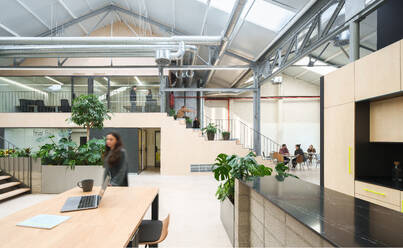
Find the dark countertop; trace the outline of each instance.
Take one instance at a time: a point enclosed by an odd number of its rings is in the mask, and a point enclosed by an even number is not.
[[[357,178],[358,181],[360,181],[377,185],[395,189],[402,191],[403,191],[403,182],[399,182],[393,181],[391,177],[364,177],[360,178]]]
[[[325,239],[335,246],[345,247],[358,246],[403,246],[403,214],[363,200],[328,189],[302,180],[289,177],[282,182],[276,180],[274,176],[269,176],[261,178],[257,178],[253,181],[243,182],[274,204]]]

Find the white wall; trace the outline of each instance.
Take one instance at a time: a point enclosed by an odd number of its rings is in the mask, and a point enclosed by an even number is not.
[[[311,143],[319,152],[320,148],[320,102],[319,98],[309,99],[261,99],[261,133],[281,144],[286,143],[292,152],[295,144],[301,144],[305,151]],[[268,81],[262,85],[261,92],[261,97],[270,96],[320,96],[320,86],[293,78],[283,74],[283,83],[275,85]],[[253,112],[252,99],[230,99],[230,119],[237,119],[253,127]],[[228,111],[227,100],[219,101],[206,101],[205,103],[205,114],[214,119],[226,119]],[[238,96],[241,97],[252,97],[252,93],[246,93]]]

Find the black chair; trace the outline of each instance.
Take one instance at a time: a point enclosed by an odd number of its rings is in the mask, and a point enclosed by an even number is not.
[[[71,105],[70,107],[68,99],[61,99],[61,106],[60,111],[63,112],[71,112]]]
[[[34,105],[29,103],[31,103],[31,100],[23,99],[19,99],[20,104],[19,109],[20,112],[34,112],[34,107],[32,106],[27,106],[30,105]]]
[[[168,228],[170,219],[170,215],[168,215],[163,221],[155,220],[143,220],[140,225],[138,234],[139,236],[139,244],[141,245],[145,245],[145,247],[153,247],[158,244],[165,240],[168,234]]]
[[[36,100],[36,104],[38,108],[38,112],[55,112],[55,108],[53,107],[45,106],[44,101],[42,100]]]

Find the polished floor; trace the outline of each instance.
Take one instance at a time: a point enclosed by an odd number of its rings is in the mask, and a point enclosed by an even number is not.
[[[159,214],[160,219],[164,219],[169,212],[171,219],[168,238],[159,246],[164,247],[231,247],[230,242],[221,223],[219,215],[220,203],[215,197],[215,193],[217,184],[211,173],[195,173],[190,176],[161,176],[158,170],[149,169],[143,172],[139,175],[135,174],[129,174],[129,182],[130,186],[158,186],[160,190],[160,196],[159,201],[160,205]],[[26,195],[1,203],[0,204],[0,219],[17,211],[53,197],[51,194],[37,194],[33,195]],[[290,171],[301,179],[312,183],[319,184],[319,168],[305,168]],[[146,218],[150,218],[150,211],[146,214]]]

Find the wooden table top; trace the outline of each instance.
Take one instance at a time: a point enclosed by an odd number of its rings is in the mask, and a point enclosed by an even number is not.
[[[99,208],[79,211],[60,213],[60,210],[68,197],[80,195],[97,194],[100,187],[94,187],[93,191],[88,193],[83,193],[81,188],[74,188],[63,193],[59,194],[52,198],[17,212],[0,220],[0,247],[98,247],[126,247],[141,221],[158,193],[158,187],[108,187],[104,195]],[[39,214],[49,214],[71,216],[71,218],[50,230],[17,226],[15,224]]]

